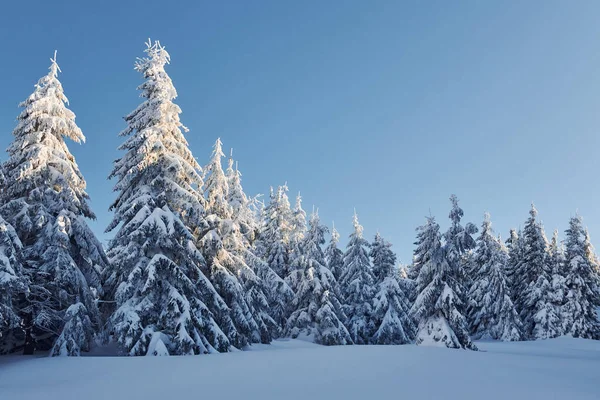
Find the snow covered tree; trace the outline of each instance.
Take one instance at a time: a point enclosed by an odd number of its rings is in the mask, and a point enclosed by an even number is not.
[[[475,339],[489,339],[508,341],[516,341],[521,340],[521,334],[522,324],[512,302],[505,275],[505,266],[508,260],[507,255],[502,249],[500,241],[494,236],[489,214],[486,212],[480,235],[477,240],[477,245],[474,256],[475,272],[469,294],[468,315],[472,334]]]
[[[233,150],[231,150],[231,154],[228,163],[226,174],[228,186],[227,200],[232,211],[234,221],[239,227],[240,231],[244,237],[245,241],[250,245],[254,243],[258,235],[259,227],[256,211],[253,207],[255,202],[255,198],[250,199],[244,192],[241,182],[241,173],[238,168],[236,163],[234,169],[234,161],[232,156]]]
[[[9,157],[3,166],[5,177],[0,212],[6,221],[14,227],[23,247],[23,271],[31,285],[19,307],[23,313],[24,339],[24,353],[31,354],[36,350],[49,350],[59,335],[64,334],[69,335],[70,324],[65,324],[66,311],[71,305],[82,303],[91,322],[88,335],[100,328],[100,317],[96,301],[101,292],[99,271],[106,267],[107,260],[101,245],[87,225],[86,218],[95,219],[88,203],[89,197],[85,190],[86,183],[72,155],[66,146],[65,137],[77,143],[84,142],[85,136],[75,122],[75,114],[66,107],[68,102],[58,77],[59,69],[55,55],[50,64],[50,72],[39,80],[33,93],[19,105],[23,108],[13,133],[14,139],[8,149]]]
[[[299,192],[296,198],[295,206],[292,212],[290,239],[290,264],[293,264],[297,257],[301,256],[301,247],[307,231],[306,214],[302,207],[302,198]]]
[[[251,343],[263,342],[269,343],[273,333],[273,319],[267,316],[265,304],[267,300],[260,281],[254,270],[247,265],[246,260],[248,258],[249,244],[242,233],[239,222],[241,213],[247,212],[245,203],[240,203],[245,197],[240,183],[235,188],[238,208],[234,209],[228,199],[230,190],[229,185],[221,166],[222,146],[220,139],[216,140],[212,159],[205,169],[207,202],[206,209],[210,223],[213,228],[201,241],[210,272],[210,279],[220,295],[227,302],[235,331],[225,331],[234,347],[242,348]]]
[[[268,264],[280,277],[285,278],[288,274],[290,266],[289,254],[290,252],[290,238],[292,230],[291,219],[291,211],[287,194],[287,186],[284,185],[279,187],[276,193],[271,188],[270,201],[265,210],[266,218],[265,226],[261,233],[261,240],[265,249],[265,258]]]
[[[427,261],[420,266],[419,273],[416,281],[418,295],[411,309],[411,313],[418,324],[418,331],[416,337],[416,345],[422,345],[443,346],[451,348],[458,348],[478,350],[469,337],[466,319],[460,311],[463,307],[461,298],[456,292],[456,288],[460,286],[457,277],[457,270],[450,267],[446,258],[445,250],[441,244],[441,236],[439,232],[439,226],[435,221],[434,217],[428,217],[428,221],[418,232],[423,248],[421,254],[428,254]]]
[[[507,282],[511,291],[511,297],[516,307],[516,296],[519,295],[520,284],[516,276],[518,268],[522,262],[523,250],[522,234],[511,228],[509,237],[506,241],[506,247],[508,251],[508,261],[505,267]]]
[[[326,242],[324,236],[327,228],[320,224],[318,213],[313,211],[310,218],[310,228],[300,244],[301,252],[298,259],[298,264],[301,268],[302,274],[296,294],[292,303],[293,311],[288,320],[286,329],[289,336],[295,338],[300,335],[313,336],[315,343],[327,345],[336,345],[351,344],[352,340],[343,322],[346,318],[339,300],[337,290],[335,278],[331,272],[326,266],[324,253],[321,246]]]
[[[419,276],[420,270],[424,264],[428,263],[432,256],[435,248],[435,242],[434,244],[435,237],[430,234],[432,229],[436,228],[430,224],[436,223],[434,218],[426,218],[426,224],[416,228],[417,236],[417,240],[413,243],[416,246],[413,252],[413,262],[408,271],[408,278],[414,280]]]
[[[396,262],[396,256],[391,249],[391,244],[383,239],[381,235],[377,232],[373,241],[370,246],[370,252],[369,254],[372,260],[373,272],[376,282],[380,282],[387,276],[393,275]]]
[[[212,316],[228,312],[227,306],[203,273],[206,266],[205,260],[196,247],[192,231],[207,230],[208,224],[204,218],[204,200],[198,192],[203,186],[199,166],[189,149],[182,131],[188,131],[179,120],[180,109],[173,101],[178,95],[164,68],[171,58],[161,43],[148,41],[146,50],[147,56],[137,61],[136,70],[142,74],[146,81],[138,87],[145,101],[126,117],[127,127],[120,135],[128,138],[119,148],[127,153],[116,161],[110,177],[118,180],[114,190],[119,193],[111,208],[115,214],[106,231],[120,227],[110,243],[108,253],[113,265],[106,273],[107,298],[116,300],[116,309],[110,318],[109,325],[116,339],[128,355],[185,355],[229,350],[230,342]]]
[[[545,236],[542,225],[537,220],[537,210],[532,203],[530,216],[525,225],[523,232],[523,247],[522,260],[516,267],[513,283],[516,291],[515,295],[515,305],[523,323],[523,332],[526,338],[538,338],[542,339],[560,336],[562,331],[556,302],[555,293],[552,283],[551,269],[548,262],[548,242]]]
[[[92,338],[93,327],[85,307],[82,303],[76,303],[68,308],[65,314],[65,328],[55,343],[51,351],[52,356],[79,356],[81,351],[89,351],[92,343]]]
[[[19,335],[21,320],[17,307],[19,300],[19,295],[26,292],[27,282],[23,274],[21,263],[21,254],[22,246],[13,227],[0,217],[0,354],[4,354],[13,350],[18,342],[17,338]]]
[[[457,294],[463,301],[467,300],[464,297],[473,279],[469,274],[471,265],[473,264],[470,258],[471,252],[475,247],[476,243],[472,235],[478,232],[475,225],[471,223],[467,223],[464,228],[461,224],[461,220],[464,215],[463,210],[459,207],[457,196],[453,194],[449,197],[452,204],[452,208],[449,215],[451,221],[451,225],[444,235],[446,257],[450,267],[456,270],[457,286]]]
[[[333,223],[330,241],[325,251],[325,257],[328,267],[336,279],[337,280],[339,279],[342,273],[343,263],[343,252],[338,246],[340,236]]]
[[[569,227],[566,231],[566,257],[567,273],[565,278],[566,290],[565,303],[562,308],[562,320],[565,333],[574,337],[593,339],[600,339],[600,323],[596,310],[600,303],[600,295],[595,291],[596,278],[589,257],[586,253],[588,241],[586,237],[586,233],[582,225],[582,220],[580,216],[575,216],[570,219]]]
[[[372,310],[371,301],[375,293],[374,278],[367,249],[369,245],[367,241],[363,238],[363,228],[359,223],[357,215],[355,211],[353,219],[354,230],[350,236],[344,256],[343,272],[339,282],[342,289],[345,301],[344,305],[347,317],[346,324],[351,336],[352,340],[355,344],[366,344],[369,342],[374,329],[371,319]]]
[[[377,233],[371,247],[370,255],[372,260],[373,270],[376,286],[376,292],[373,302],[371,320],[376,330],[370,341],[376,344],[405,344],[411,341],[415,332],[415,327],[409,313],[410,305],[406,293],[402,290],[395,270],[396,256],[391,249],[391,244],[385,240]]]

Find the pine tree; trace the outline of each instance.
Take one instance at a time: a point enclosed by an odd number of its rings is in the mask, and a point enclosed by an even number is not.
[[[233,209],[228,201],[229,191],[228,181],[222,168],[221,160],[223,156],[221,139],[217,139],[209,164],[205,167],[206,207],[207,218],[212,228],[208,233],[201,238],[200,244],[207,262],[210,279],[218,293],[225,301],[229,309],[229,315],[217,315],[217,322],[221,322],[222,327],[231,344],[238,348],[242,348],[252,343],[260,342],[266,333],[261,331],[254,315],[257,311],[247,302],[246,291],[241,281],[244,276],[254,290],[258,290],[259,285],[253,271],[246,265],[244,257],[246,246],[238,225],[233,218]],[[225,329],[225,327],[231,327],[230,318],[234,329]]]
[[[300,245],[301,252],[298,259],[298,263],[301,268],[302,274],[296,294],[292,303],[293,311],[287,322],[287,332],[289,336],[295,338],[302,334],[308,336],[313,336],[315,343],[327,345],[336,345],[351,344],[352,340],[343,322],[346,318],[339,300],[337,290],[337,284],[331,271],[326,267],[324,254],[321,247],[325,242],[324,234],[328,229],[320,224],[318,213],[313,211],[310,218],[310,228],[303,239]]]
[[[187,142],[181,130],[187,131],[178,118],[181,110],[173,101],[178,95],[164,67],[171,60],[169,55],[159,42],[149,42],[146,49],[147,57],[138,60],[135,69],[143,75],[145,82],[138,88],[145,101],[126,117],[127,127],[120,135],[128,138],[119,148],[127,153],[116,161],[110,177],[119,179],[114,189],[119,193],[111,208],[115,214],[106,231],[120,227],[108,246],[112,265],[105,277],[109,299],[114,298],[117,306],[110,319],[109,325],[116,339],[128,355],[184,355],[228,350],[231,344],[212,316],[226,313],[227,307],[203,273],[206,268],[205,260],[194,244],[192,232],[207,229],[208,225],[204,218],[204,201],[198,192],[203,186],[199,166],[187,146]]]
[[[415,332],[415,328],[409,313],[410,307],[408,299],[404,291],[402,290],[395,272],[396,256],[391,249],[391,244],[383,239],[378,232],[371,246],[370,253],[376,285],[376,292],[373,302],[371,319],[375,328],[375,332],[371,339],[372,344],[404,344],[410,342]]]
[[[372,312],[371,301],[375,293],[374,280],[367,249],[369,245],[367,241],[363,238],[363,228],[359,223],[356,211],[353,218],[354,230],[350,236],[346,251],[344,255],[343,273],[339,282],[342,289],[345,301],[345,310],[347,317],[346,325],[350,333],[352,340],[355,344],[367,344],[369,341],[374,330],[373,322],[370,320]]]
[[[521,334],[522,324],[511,300],[505,274],[505,266],[508,260],[506,252],[502,250],[501,241],[494,237],[489,214],[486,213],[474,255],[475,269],[474,281],[469,293],[468,314],[473,337],[477,339],[489,339],[508,341],[516,341],[521,340]]]
[[[340,236],[338,232],[335,228],[335,226],[333,223],[331,234],[331,238],[329,243],[325,251],[325,257],[328,267],[334,276],[337,281],[342,274],[343,262],[343,252],[338,246]]]
[[[290,239],[290,264],[294,264],[295,259],[301,255],[301,247],[307,231],[306,214],[302,207],[302,198],[299,192],[296,198],[295,206],[292,212]]]
[[[450,227],[443,236],[445,241],[446,255],[447,260],[451,269],[456,270],[457,286],[455,289],[457,294],[464,302],[466,293],[472,282],[472,278],[469,274],[471,269],[470,267],[473,263],[470,256],[472,251],[475,247],[476,243],[472,235],[478,231],[475,225],[471,223],[467,223],[464,228],[461,224],[461,220],[464,215],[463,211],[458,204],[458,198],[454,194],[450,196],[452,206],[449,216],[451,223]]]
[[[261,259],[254,253],[253,245],[256,241],[259,230],[259,224],[257,220],[257,210],[252,208],[255,202],[246,195],[241,184],[241,173],[236,165],[235,169],[231,151],[226,173],[228,190],[227,199],[232,212],[230,233],[229,238],[226,242],[230,251],[234,254],[243,262],[243,266],[240,270],[239,279],[245,291],[246,302],[252,311],[253,317],[259,329],[261,343],[270,343],[273,338],[280,336],[280,327],[270,315],[269,292],[272,288],[277,289],[279,279]]]
[[[414,243],[415,249],[413,252],[413,262],[408,271],[408,279],[416,280],[423,265],[427,264],[433,256],[433,252],[435,248],[435,237],[430,234],[431,230],[436,228],[431,224],[435,223],[435,219],[431,218],[426,218],[426,224],[416,228],[417,235],[417,239]]]
[[[517,265],[514,278],[516,291],[515,295],[515,305],[523,323],[525,337],[542,339],[560,336],[562,332],[557,308],[550,267],[548,263],[548,242],[545,236],[542,225],[537,220],[537,210],[532,203],[530,216],[525,225],[523,232],[523,251],[521,263]]]
[[[250,199],[244,192],[241,182],[242,175],[238,168],[236,163],[234,169],[234,161],[232,155],[234,150],[231,150],[231,154],[228,163],[228,167],[226,173],[228,188],[227,200],[232,211],[234,221],[239,227],[239,229],[248,245],[253,245],[257,237],[259,229],[259,224],[257,220],[256,210],[252,208],[256,202],[254,198]]]
[[[282,330],[285,326],[286,321],[289,314],[289,303],[293,297],[294,292],[284,279],[290,271],[289,260],[289,244],[291,228],[290,219],[291,211],[286,193],[288,189],[285,185],[279,187],[276,193],[271,188],[269,205],[265,208],[265,220],[264,227],[259,235],[260,246],[264,248],[264,258],[269,270],[265,270],[261,278],[271,283],[267,294],[270,305],[271,315]]]
[[[265,249],[265,257],[268,264],[280,277],[285,278],[288,274],[290,267],[289,252],[290,254],[290,239],[292,228],[291,221],[291,212],[287,195],[287,186],[284,185],[279,187],[276,193],[271,189],[270,201],[265,210],[266,218],[265,228],[261,234]]]
[[[562,319],[565,333],[574,337],[594,339],[600,339],[600,322],[595,308],[600,304],[600,296],[595,289],[596,280],[592,265],[589,260],[588,247],[589,239],[582,225],[582,220],[580,216],[575,216],[570,219],[569,227],[566,231],[566,257],[567,273],[565,281],[566,289],[565,303],[562,308]]]
[[[439,226],[435,221],[434,217],[429,217],[425,226],[418,229],[419,241],[422,245],[422,254],[429,254],[427,261],[420,266],[419,273],[416,281],[418,295],[411,309],[414,320],[418,322],[418,329],[416,340],[416,345],[429,345],[478,350],[469,337],[466,319],[460,311],[463,307],[461,298],[457,293],[458,282],[456,269],[451,268],[447,261],[445,249],[441,246],[441,236],[439,232]]]
[[[50,64],[50,72],[39,80],[33,93],[19,105],[23,108],[13,133],[14,139],[8,150],[9,158],[4,164],[5,184],[2,193],[2,205],[0,212],[6,221],[14,227],[23,247],[23,272],[30,283],[29,289],[21,299],[19,307],[23,314],[24,338],[24,353],[31,354],[36,350],[49,350],[60,334],[69,335],[70,325],[65,324],[66,312],[69,307],[80,303],[84,306],[90,322],[89,335],[100,328],[100,315],[96,304],[97,296],[101,294],[99,271],[106,267],[107,260],[101,245],[87,225],[86,218],[95,219],[88,203],[89,197],[86,192],[86,183],[65,143],[65,137],[77,143],[85,141],[85,137],[75,122],[75,114],[66,107],[68,102],[58,77],[59,69],[55,55]],[[79,350],[75,349],[69,354],[77,354]]]
[[[20,333],[21,317],[17,306],[19,302],[19,294],[26,293],[27,283],[28,283],[23,274],[21,263],[21,255],[22,245],[13,227],[0,217],[0,354],[4,354],[10,352],[14,349],[18,342],[17,338]]]
[[[508,252],[508,262],[506,265],[505,270],[508,284],[511,291],[512,299],[518,312],[519,310],[516,300],[516,296],[520,294],[520,283],[517,278],[517,270],[522,262],[523,252],[522,232],[518,232],[514,229],[510,229],[510,237],[506,241],[506,245]]]

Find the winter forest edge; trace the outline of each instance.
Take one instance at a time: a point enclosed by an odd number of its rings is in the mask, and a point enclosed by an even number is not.
[[[41,78],[30,96],[22,103],[7,158],[0,171],[0,354],[46,352],[53,356],[77,356],[95,346],[117,343],[122,355],[190,355],[230,351],[284,337],[306,338],[322,345],[409,344],[477,350],[473,340],[523,341],[568,336],[600,340],[600,264],[580,215],[572,216],[562,242],[556,230],[549,241],[533,204],[522,230],[511,230],[506,241],[494,232],[490,215],[486,213],[480,226],[462,222],[463,212],[455,195],[450,196],[450,228],[444,233],[432,215],[417,230],[412,264],[399,267],[390,243],[378,234],[369,243],[355,211],[352,230],[345,251],[339,248],[339,232],[322,224],[316,209],[307,217],[299,194],[291,206],[286,184],[270,190],[268,202],[244,194],[242,176],[232,156],[226,157],[218,138],[207,166],[201,167],[189,149],[179,117],[181,110],[174,102],[178,94],[164,68],[171,60],[161,43],[148,41],[145,56],[134,65],[145,81],[138,87],[143,102],[125,118],[120,158],[115,161],[110,176],[117,197],[109,208],[115,215],[106,230],[114,235],[105,250],[86,222],[94,217],[86,190],[86,183],[64,139],[79,143],[85,140],[58,79],[60,70],[54,55],[47,75]]]

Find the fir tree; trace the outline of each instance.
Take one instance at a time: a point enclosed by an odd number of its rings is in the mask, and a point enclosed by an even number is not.
[[[296,198],[295,206],[292,212],[291,229],[289,241],[290,241],[290,264],[294,263],[295,259],[301,255],[301,247],[307,230],[306,213],[302,207],[302,198],[299,192]]]
[[[291,230],[289,202],[286,193],[288,187],[284,185],[279,187],[276,193],[271,187],[269,204],[264,208],[264,226],[259,235],[257,246],[262,249],[257,254],[262,254],[268,268],[263,270],[260,276],[263,280],[269,283],[267,294],[270,305],[270,314],[282,330],[285,326],[288,315],[289,303],[293,297],[294,293],[284,279],[289,271],[289,239]]]
[[[463,301],[467,300],[464,297],[472,281],[472,276],[469,275],[470,271],[470,267],[473,263],[471,259],[471,251],[475,248],[476,243],[472,235],[478,232],[475,225],[471,223],[467,223],[464,228],[461,224],[461,220],[464,215],[463,211],[458,204],[458,198],[454,194],[450,196],[452,206],[449,216],[451,223],[450,227],[443,236],[445,243],[445,249],[447,261],[451,269],[456,270],[457,286],[455,289]]]
[[[355,213],[353,219],[354,230],[350,236],[346,251],[344,255],[343,273],[340,279],[340,285],[342,289],[345,300],[345,310],[347,317],[346,325],[350,333],[352,340],[355,344],[368,344],[374,329],[371,319],[372,310],[371,301],[375,293],[374,280],[367,249],[369,245],[367,241],[363,238],[363,228],[359,223],[357,214]]]
[[[548,242],[545,236],[542,225],[537,220],[537,210],[532,203],[530,216],[525,225],[523,232],[523,252],[521,262],[517,265],[514,278],[516,292],[514,296],[516,300],[515,305],[523,323],[525,337],[545,339],[561,335],[560,318],[556,302],[555,291],[552,282],[551,268],[548,263]]]
[[[29,289],[21,299],[19,307],[23,314],[24,338],[24,353],[33,354],[34,350],[49,350],[59,335],[70,335],[71,325],[65,325],[66,311],[71,305],[82,304],[90,321],[88,335],[100,328],[100,315],[96,304],[97,296],[101,294],[99,271],[106,267],[107,260],[101,245],[87,225],[86,218],[96,218],[88,205],[89,197],[86,192],[86,183],[65,143],[65,137],[77,143],[85,141],[85,137],[75,122],[75,114],[66,107],[68,102],[57,76],[60,71],[54,54],[48,74],[39,80],[33,93],[19,105],[23,108],[13,133],[14,139],[8,150],[9,158],[4,164],[5,184],[2,193],[2,205],[0,212],[8,223],[14,227],[23,247],[23,272],[30,283]],[[77,349],[70,354],[78,354]]]
[[[338,246],[340,236],[338,232],[335,228],[335,225],[333,224],[332,228],[330,241],[325,251],[325,257],[328,267],[334,276],[337,281],[342,274],[343,262],[343,252]]]
[[[207,218],[212,228],[207,234],[202,237],[200,243],[208,265],[210,279],[218,293],[225,301],[229,309],[229,315],[218,315],[217,320],[221,325],[231,344],[238,348],[242,348],[252,343],[260,342],[264,337],[254,316],[256,310],[247,302],[246,293],[241,277],[245,277],[254,290],[258,290],[259,286],[252,270],[246,265],[244,257],[246,246],[238,225],[233,218],[233,209],[228,201],[229,188],[227,179],[221,165],[221,158],[224,157],[221,140],[217,138],[209,165],[205,166],[206,208]],[[234,329],[224,329],[231,326],[229,318],[233,324]]]
[[[516,341],[521,340],[521,334],[522,324],[512,302],[505,275],[505,266],[508,260],[506,252],[502,250],[501,241],[494,237],[489,214],[486,213],[479,238],[478,238],[474,256],[475,270],[474,281],[469,293],[468,314],[473,337],[477,339],[492,339],[506,341]]]
[[[231,344],[212,316],[224,314],[228,309],[204,274],[205,261],[195,245],[192,231],[206,230],[208,225],[204,219],[204,201],[197,191],[202,188],[203,183],[199,174],[200,168],[189,149],[182,131],[188,131],[179,120],[180,109],[173,101],[178,95],[164,67],[170,60],[169,54],[158,42],[149,42],[146,49],[147,57],[138,60],[135,69],[143,75],[145,82],[139,86],[144,102],[125,118],[128,127],[120,134],[128,138],[119,148],[127,153],[116,161],[110,177],[118,180],[114,190],[119,193],[111,208],[116,213],[106,231],[120,227],[108,246],[112,267],[106,274],[107,292],[110,300],[113,296],[117,307],[110,319],[109,325],[116,339],[128,355],[184,355],[228,350]]]
[[[566,258],[567,272],[565,281],[566,289],[565,303],[562,308],[562,319],[565,333],[574,337],[594,339],[600,339],[600,322],[595,308],[600,304],[600,296],[595,289],[596,278],[587,253],[589,240],[583,227],[581,217],[575,216],[570,219],[569,227],[566,231]]]
[[[431,224],[435,223],[435,218],[426,218],[426,224],[416,228],[417,235],[417,239],[414,243],[415,249],[413,252],[413,261],[411,266],[408,271],[408,279],[416,280],[423,265],[427,264],[432,258],[435,247],[435,242],[434,244],[435,237],[430,234],[431,230],[436,228]]]
[[[384,240],[378,232],[377,232],[373,241],[370,246],[370,252],[369,254],[372,260],[373,272],[376,282],[381,282],[385,277],[393,275],[396,262],[396,256],[391,249],[391,243]]]
[[[21,263],[21,255],[22,245],[13,227],[0,217],[0,354],[8,353],[13,350],[18,343],[17,339],[20,335],[21,316],[17,307],[20,295],[26,293],[27,281],[23,275]]]
[[[335,278],[325,264],[325,258],[321,247],[325,242],[324,234],[328,229],[320,224],[318,213],[313,212],[310,218],[310,227],[301,244],[301,251],[298,261],[302,274],[297,291],[292,304],[294,310],[287,322],[287,334],[294,338],[302,334],[314,337],[315,343],[327,345],[336,345],[351,344],[352,340],[343,322],[346,318],[339,300]]]
[[[461,312],[462,306],[462,301],[456,289],[459,285],[457,278],[457,271],[448,264],[445,251],[441,244],[441,236],[439,232],[439,226],[435,221],[434,217],[429,217],[427,223],[418,232],[423,247],[421,253],[429,255],[427,261],[420,266],[419,273],[416,281],[418,295],[411,309],[414,320],[418,322],[418,331],[416,337],[416,345],[431,345],[478,350],[469,337],[466,320]]]
[[[377,344],[404,344],[410,342],[415,332],[415,328],[409,313],[410,307],[406,293],[402,290],[395,272],[396,256],[391,249],[391,244],[383,239],[378,232],[371,246],[370,253],[376,285],[376,292],[373,302],[371,319],[376,330],[370,342]]]
[[[511,291],[512,299],[518,312],[519,309],[517,305],[515,296],[517,296],[521,287],[516,275],[518,268],[522,262],[523,251],[522,236],[521,232],[517,232],[515,229],[511,229],[509,238],[506,241],[506,247],[508,251],[508,261],[505,268],[507,282]]]

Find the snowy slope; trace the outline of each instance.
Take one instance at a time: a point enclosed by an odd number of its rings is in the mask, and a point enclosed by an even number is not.
[[[511,343],[481,342],[476,345],[484,351],[477,352],[413,346],[354,346],[322,347],[298,340],[278,341],[271,345],[254,346],[252,351],[215,355],[183,357],[129,357],[27,358],[20,356],[0,357],[0,399],[85,399],[178,399],[189,398],[314,400],[321,399],[479,399],[579,399],[600,399],[600,342],[565,338],[544,341]]]

